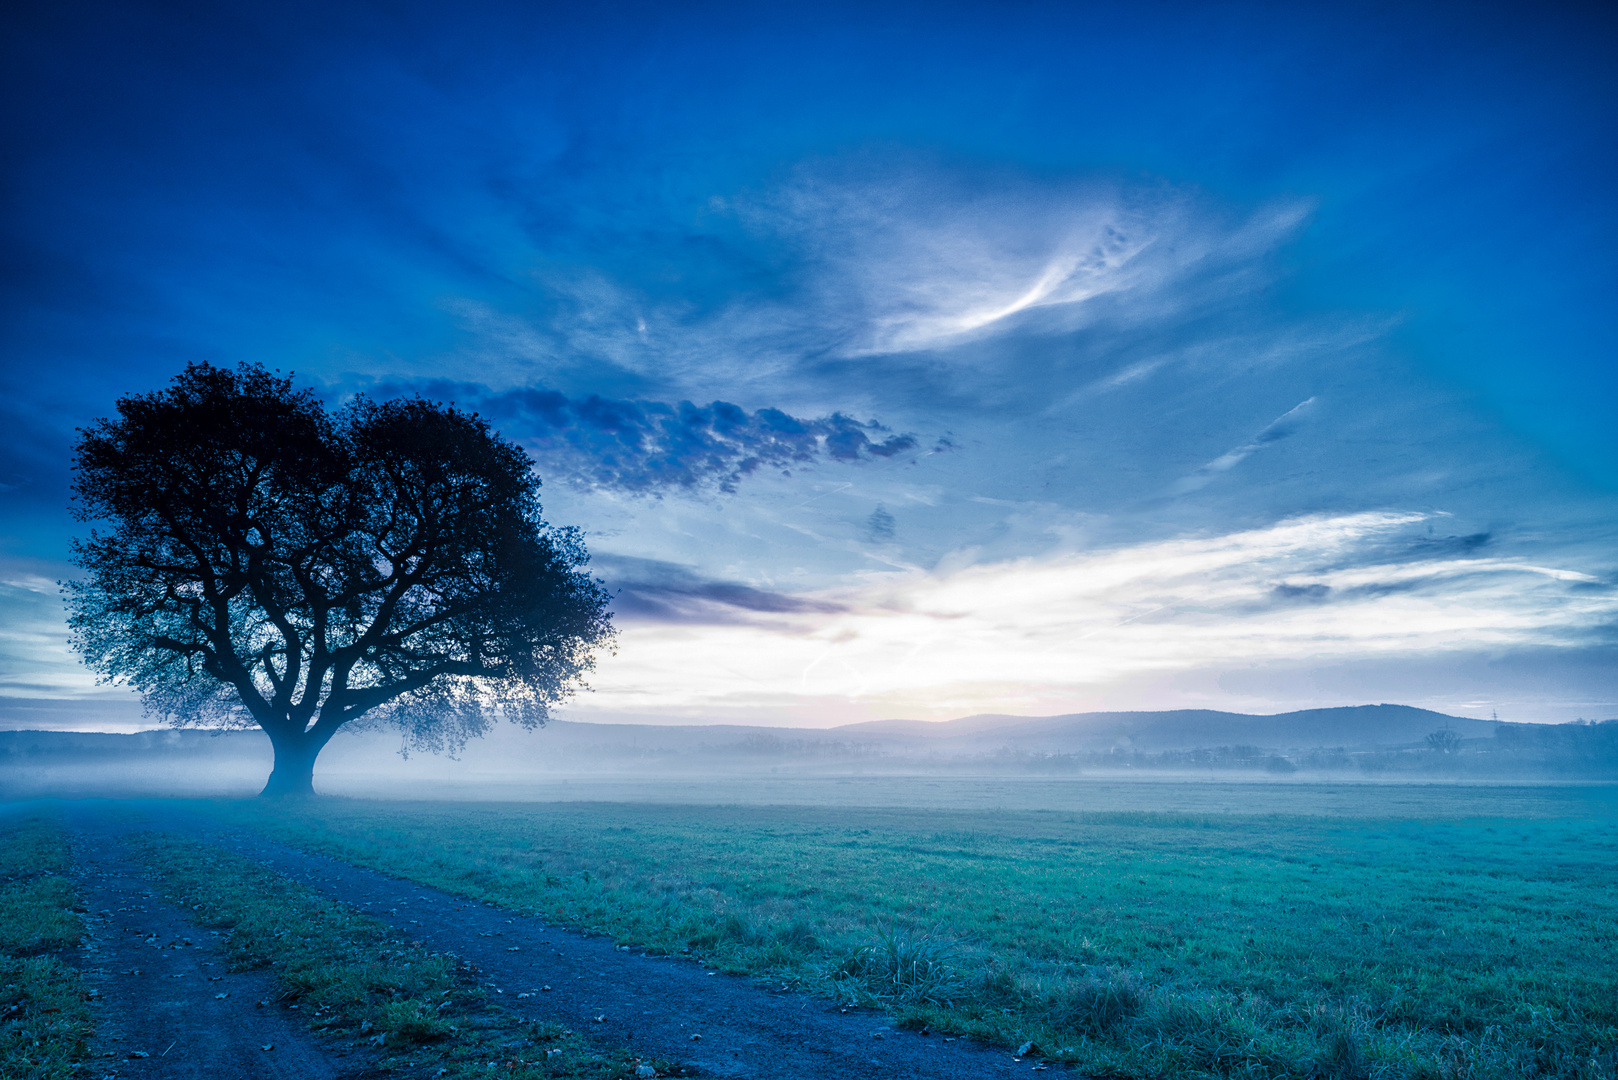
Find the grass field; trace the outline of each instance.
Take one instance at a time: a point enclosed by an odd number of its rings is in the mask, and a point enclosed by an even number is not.
[[[325,801],[263,820],[261,803],[215,803],[216,813],[289,840],[445,889],[546,915],[668,952],[694,952],[723,967],[894,1010],[907,1022],[980,1037],[1098,1074],[1124,1076],[1613,1077],[1618,1052],[1618,823],[1609,818],[1313,817],[606,804],[434,804]]]
[[[61,876],[71,865],[66,841],[56,822],[46,817],[30,816],[0,822],[0,1075],[10,1080],[57,1080],[78,1075],[79,1063],[85,1059],[89,1024],[85,990],[78,972],[51,954],[77,945],[83,930],[75,888]]]

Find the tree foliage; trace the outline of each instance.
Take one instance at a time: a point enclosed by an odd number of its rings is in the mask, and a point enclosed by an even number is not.
[[[309,391],[254,364],[232,370],[193,363],[164,391],[120,399],[117,416],[81,430],[74,458],[76,517],[108,528],[73,543],[73,555],[86,577],[65,585],[74,644],[93,670],[139,688],[148,706],[177,724],[263,727],[277,750],[277,772],[314,757],[339,727],[361,719],[397,723],[411,747],[455,749],[488,729],[497,710],[530,729],[546,721],[548,707],[580,687],[597,651],[613,641],[607,592],[582,569],[589,558],[577,529],[548,527],[541,518],[538,482],[525,451],[495,434],[479,416],[417,398],[378,402],[362,397],[331,413]]]

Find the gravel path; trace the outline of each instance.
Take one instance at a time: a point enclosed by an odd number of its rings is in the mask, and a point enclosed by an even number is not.
[[[86,802],[70,810],[70,825],[79,835],[104,849],[117,832],[154,828],[212,842],[276,870],[330,898],[352,904],[435,949],[452,952],[476,965],[503,1005],[526,1018],[560,1022],[604,1045],[623,1045],[642,1057],[671,1059],[702,1075],[753,1080],[799,1080],[807,1076],[835,1076],[843,1080],[920,1076],[941,1080],[1032,1076],[1046,1066],[970,1042],[898,1030],[887,1016],[874,1010],[842,1009],[826,1000],[792,992],[776,992],[754,980],[714,973],[691,961],[625,951],[608,938],[576,932],[281,844],[249,831],[227,828],[161,802],[128,803]],[[273,1071],[267,1054],[257,1072],[210,1071],[209,1076],[337,1076],[329,1060],[289,1074]],[[300,1045],[278,1031],[260,1041],[319,1050],[309,1034]],[[253,1038],[218,1045],[220,1054],[261,1044]],[[121,1075],[187,1076],[179,1071],[138,1074],[131,1070]],[[146,884],[125,874],[123,888],[132,889]],[[167,925],[165,932],[187,933],[200,942],[195,931]],[[242,1023],[242,1009],[236,1008],[225,1023]],[[206,1005],[212,994],[189,997]],[[120,905],[93,901],[96,910]],[[1058,1065],[1048,1072],[1072,1075]]]
[[[336,1080],[370,1072],[371,1060],[319,1041],[295,1013],[263,1001],[277,997],[274,977],[263,971],[231,973],[218,936],[192,926],[184,911],[160,897],[140,868],[123,858],[116,836],[130,827],[113,810],[71,805],[67,807],[77,883],[86,906],[86,935],[81,950],[86,988],[93,993],[90,1077],[126,1080],[250,1080]]]

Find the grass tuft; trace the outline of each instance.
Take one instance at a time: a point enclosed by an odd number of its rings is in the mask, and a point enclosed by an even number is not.
[[[958,959],[945,943],[893,927],[881,934],[877,941],[855,947],[834,960],[826,974],[839,996],[857,1004],[877,1004],[885,1006],[942,1005],[959,991],[960,981],[957,972]]]
[[[1138,976],[1116,967],[1108,967],[1080,978],[1054,992],[1044,1008],[1050,1022],[1057,1029],[1081,1033],[1096,1038],[1107,1038],[1119,1032],[1124,1025],[1138,1018],[1147,999],[1147,992]]]

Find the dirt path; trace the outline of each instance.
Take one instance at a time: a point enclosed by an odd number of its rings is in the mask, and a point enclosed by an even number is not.
[[[280,1080],[338,1080],[370,1073],[371,1059],[319,1041],[294,1013],[274,1004],[258,1004],[278,997],[273,976],[263,972],[231,972],[218,936],[192,926],[182,910],[164,900],[139,868],[125,859],[117,838],[134,824],[114,807],[69,804],[65,807],[75,863],[74,873],[88,911],[83,954],[85,984],[91,992],[94,1030],[88,1076],[124,1080]]]
[[[354,905],[436,949],[450,951],[478,966],[503,1005],[526,1018],[561,1022],[603,1045],[623,1045],[641,1057],[673,1059],[702,1074],[758,1080],[799,1080],[806,1076],[836,1076],[845,1080],[909,1075],[944,1080],[1029,1076],[1045,1067],[981,1045],[898,1030],[886,1015],[873,1010],[842,1010],[831,1002],[797,993],[774,993],[756,981],[709,972],[694,962],[622,951],[608,938],[581,934],[318,855],[306,853],[244,830],[227,829],[168,804],[81,803],[71,820],[75,828],[104,835],[140,828],[158,828],[213,842],[274,869],[328,897]],[[1049,1072],[1073,1075],[1054,1065]]]

